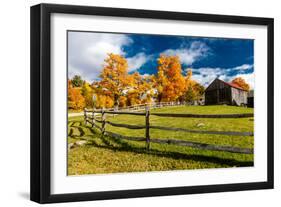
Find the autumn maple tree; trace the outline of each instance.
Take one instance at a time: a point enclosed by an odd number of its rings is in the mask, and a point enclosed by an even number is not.
[[[233,78],[232,83],[242,88],[247,91],[249,91],[250,87],[248,83],[246,83],[246,82],[242,77],[238,77],[234,79]]]
[[[100,76],[101,80],[99,83],[101,88],[105,91],[109,91],[113,99],[114,105],[114,106],[118,106],[119,104],[120,98],[124,89],[128,87],[130,83],[130,80],[128,76],[128,65],[127,61],[123,56],[116,54],[110,53],[106,59],[105,60],[105,64]]]
[[[127,93],[127,105],[131,105],[143,103],[150,103],[152,98],[153,93],[152,89],[152,85],[150,83],[150,78],[148,77],[142,77],[138,72],[132,73],[134,74],[129,75],[129,78],[130,88]]]
[[[174,56],[160,55],[159,59],[158,60],[158,72],[156,78],[155,77],[156,85],[155,83],[158,93],[158,100],[159,102],[164,101],[175,101],[181,96],[182,96],[186,88],[184,76],[182,75],[182,71],[180,61],[178,56]]]

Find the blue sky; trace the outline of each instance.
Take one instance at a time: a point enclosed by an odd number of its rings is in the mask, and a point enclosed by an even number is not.
[[[236,77],[243,77],[250,85],[252,89],[254,85],[254,40],[198,37],[158,35],[134,34],[94,33],[96,32],[68,32],[68,76],[70,78],[77,74],[82,76],[82,78],[90,82],[98,79],[99,74],[102,69],[107,53],[114,53],[123,55],[128,60],[129,70],[130,73],[137,71],[142,75],[153,74],[157,73],[157,59],[160,54],[174,55],[178,55],[181,61],[183,73],[188,69],[192,69],[194,79],[206,86],[217,77],[225,81],[230,81]]]

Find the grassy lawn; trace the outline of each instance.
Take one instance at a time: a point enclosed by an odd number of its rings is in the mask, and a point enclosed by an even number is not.
[[[69,150],[68,157],[68,174],[71,175],[105,173],[129,172],[155,171],[189,169],[212,168],[241,167],[244,166],[253,166],[253,155],[203,150],[188,147],[162,144],[151,143],[151,148],[148,152],[145,148],[145,143],[118,139],[105,136],[101,138],[99,130],[91,128],[89,124],[85,126],[83,121],[83,117],[70,117],[68,124],[68,143],[72,143],[80,140],[86,140],[88,144]],[[222,119],[194,118],[174,118],[151,116],[150,121],[151,125],[165,126],[199,130],[230,131],[253,132],[253,128],[254,122],[252,118]],[[221,145],[233,146],[245,148],[253,148],[255,138],[247,136],[237,136],[213,135],[166,131],[155,129],[150,129],[150,133],[151,139],[158,138],[180,139],[203,143]],[[253,109],[249,108],[229,106],[179,106],[175,107],[168,107],[160,109],[155,109],[151,112],[214,114],[253,113]],[[137,124],[145,125],[145,121],[143,116],[119,115],[114,117],[109,116],[105,119],[116,123]],[[106,130],[128,136],[145,136],[145,130],[133,130],[106,125]]]

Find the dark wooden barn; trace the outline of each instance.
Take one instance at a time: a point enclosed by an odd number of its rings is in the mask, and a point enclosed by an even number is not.
[[[252,107],[253,109],[254,105],[254,91],[252,90],[248,92],[247,102],[247,106],[250,107]]]
[[[247,91],[237,85],[232,83],[228,83],[217,78],[205,89],[205,105],[213,105],[220,104],[235,105],[240,106],[247,105]]]

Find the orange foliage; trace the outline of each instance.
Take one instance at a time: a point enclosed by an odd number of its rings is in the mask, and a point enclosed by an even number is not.
[[[246,83],[246,82],[243,78],[239,77],[238,77],[234,79],[233,78],[232,83],[237,85],[244,89],[244,90],[249,91],[250,87],[248,83]]]
[[[137,72],[136,72],[129,76],[130,84],[130,89],[127,94],[127,105],[132,105],[151,102],[151,94],[152,86],[150,83],[150,79],[146,77],[141,77],[141,75]]]
[[[114,104],[114,103],[111,97],[110,96],[102,95],[98,95],[97,102],[95,107],[98,108],[112,108]]]
[[[121,96],[120,99],[119,106],[122,107],[126,107],[127,105],[127,98],[125,96]]]
[[[68,89],[73,87],[72,84],[71,80],[69,78],[68,80],[68,84],[67,82],[68,88]]]
[[[182,96],[186,89],[184,76],[181,74],[182,72],[180,61],[178,56],[172,56],[160,55],[160,57],[158,60],[158,73],[156,79],[156,86],[159,94],[158,95],[158,101],[175,101],[181,96]]]
[[[69,87],[68,90],[68,106],[70,109],[79,110],[84,108],[85,106],[85,100],[83,96],[82,97],[80,88],[75,88]]]
[[[178,56],[174,56],[160,55],[158,62],[158,73],[155,75],[150,75],[142,76],[138,73],[128,74],[128,64],[126,59],[120,55],[110,53],[106,59],[103,69],[100,75],[101,80],[92,83],[91,85],[84,80],[82,87],[74,87],[71,80],[68,80],[68,104],[69,108],[77,110],[84,108],[82,107],[110,108],[117,106],[124,107],[137,104],[146,103],[152,103],[156,98],[158,102],[169,101],[191,101],[200,98],[204,91],[204,87],[192,79],[192,70],[188,70],[186,76],[182,75],[182,70],[180,60]],[[93,94],[97,95],[95,101],[93,101]]]
[[[127,60],[123,57],[121,55],[115,54],[110,53],[105,61],[105,64],[100,76],[102,79],[99,83],[102,89],[110,92],[114,101],[114,105],[118,105],[120,96],[122,95],[122,91],[129,85],[130,81],[130,79],[127,72],[128,66]]]

